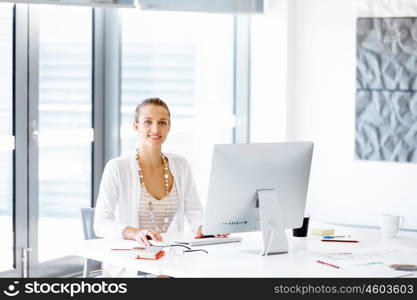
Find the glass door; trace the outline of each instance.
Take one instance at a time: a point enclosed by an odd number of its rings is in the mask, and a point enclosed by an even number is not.
[[[34,5],[0,3],[0,230],[0,277],[54,277],[81,273],[83,262],[82,258],[70,255],[72,246],[83,238],[80,208],[92,206],[92,151],[93,136],[92,121],[93,27],[93,9],[86,7]]]
[[[29,149],[30,155],[29,174],[29,214],[30,218],[29,241],[32,251],[30,255],[30,277],[57,276],[78,272],[81,268],[82,258],[70,256],[71,247],[78,241],[83,239],[83,235],[80,208],[91,207],[92,173],[92,144],[93,140],[92,117],[92,34],[93,22],[92,9],[87,7],[32,5],[30,9],[30,38],[30,75],[32,79],[30,86],[30,98],[29,126],[31,131]]]

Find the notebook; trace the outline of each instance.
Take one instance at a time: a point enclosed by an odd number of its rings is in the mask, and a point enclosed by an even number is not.
[[[165,254],[164,251],[162,251],[160,247],[152,246],[138,246],[140,247],[135,247],[131,249],[132,252],[136,254],[137,254],[137,259],[147,259],[154,260],[158,259],[164,255]]]

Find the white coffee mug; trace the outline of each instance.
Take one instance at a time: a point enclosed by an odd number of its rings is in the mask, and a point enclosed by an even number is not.
[[[398,229],[402,228],[404,224],[405,219],[401,216],[388,214],[381,214],[381,226],[382,234],[384,238],[393,238],[396,236]]]

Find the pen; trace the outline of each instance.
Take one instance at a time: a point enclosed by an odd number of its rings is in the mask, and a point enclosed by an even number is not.
[[[354,240],[341,240],[327,239],[323,239],[320,241],[325,242],[348,242],[353,243],[357,243],[360,241]]]
[[[368,262],[370,263],[357,264],[352,266],[359,266],[372,265],[379,264],[383,264],[383,262]]]
[[[324,239],[330,239],[344,237],[350,237],[350,235],[344,236],[343,235],[339,236],[333,236],[329,235],[327,236],[323,236]]]
[[[326,262],[319,260],[317,260],[318,263],[330,266],[331,267],[339,269],[340,267]]]

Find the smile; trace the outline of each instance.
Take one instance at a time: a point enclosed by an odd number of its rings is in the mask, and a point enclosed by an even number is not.
[[[161,136],[149,136],[147,137],[153,140],[157,140],[161,138]]]

